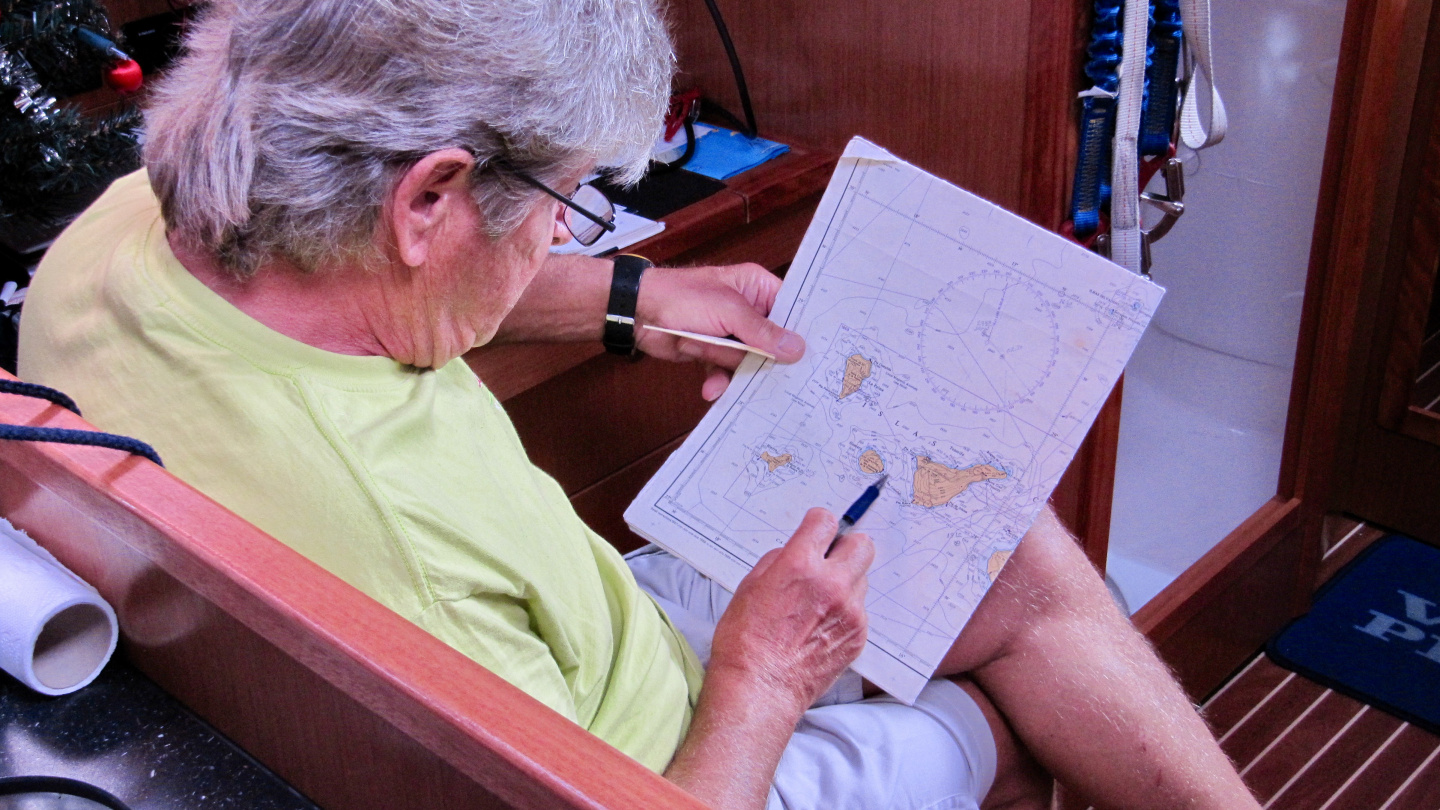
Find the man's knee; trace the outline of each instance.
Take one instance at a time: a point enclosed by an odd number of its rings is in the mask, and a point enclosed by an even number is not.
[[[1047,506],[1011,556],[941,666],[945,675],[971,671],[1005,655],[1015,645],[1055,624],[1099,622],[1107,624],[1123,620],[1100,576],[1069,532]]]
[[[1052,777],[1040,766],[1015,734],[1003,716],[980,687],[968,678],[958,678],[954,681],[975,701],[989,726],[996,751],[996,776],[991,788],[981,803],[982,810],[1039,810],[1050,807],[1054,783]]]

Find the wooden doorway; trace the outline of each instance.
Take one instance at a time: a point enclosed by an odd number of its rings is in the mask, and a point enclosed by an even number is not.
[[[1437,293],[1437,264],[1440,260],[1440,9],[1432,9],[1427,44],[1420,68],[1408,136],[1399,175],[1394,214],[1383,256],[1376,258],[1380,272],[1368,275],[1361,293],[1363,301],[1374,301],[1374,319],[1363,371],[1346,394],[1356,417],[1349,429],[1354,439],[1342,447],[1337,476],[1337,508],[1440,546],[1440,297]]]
[[[1351,0],[1347,8],[1322,177],[1277,495],[1135,616],[1195,697],[1211,691],[1292,616],[1308,608],[1321,566],[1323,517],[1332,510],[1352,510],[1373,521],[1423,535],[1440,535],[1440,447],[1417,435],[1416,420],[1430,420],[1382,389],[1386,378],[1397,383],[1402,397],[1411,397],[1419,371],[1419,348],[1434,285],[1437,217],[1433,212],[1440,194],[1420,192],[1435,185],[1435,112],[1440,60],[1440,5],[1428,0]],[[1385,478],[1361,463],[1393,466]]]

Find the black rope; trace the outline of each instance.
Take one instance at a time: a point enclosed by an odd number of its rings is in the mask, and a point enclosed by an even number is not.
[[[114,810],[131,810],[128,805],[112,794],[92,784],[71,778],[50,776],[13,776],[0,778],[0,795],[45,794],[58,794],[80,797]]]
[[[6,393],[45,399],[78,415],[82,415],[77,405],[69,396],[57,390],[44,386],[17,380],[0,379],[0,393]]]
[[[16,425],[0,423],[0,440],[36,441],[101,447],[119,450],[144,457],[163,467],[163,462],[151,445],[131,437],[96,431]],[[13,380],[0,379],[0,392],[43,399],[80,415],[80,411],[72,399],[63,393],[45,386]]]
[[[666,163],[652,161],[648,174],[662,174],[678,170],[688,163],[696,151],[696,139],[693,120],[687,116],[683,122],[684,131],[686,135],[686,145],[682,155],[673,161]]]
[[[130,437],[102,432],[71,429],[0,424],[0,440],[16,440],[59,443],[102,447],[119,450],[144,457],[163,467],[163,463],[154,449],[147,443]]]
[[[712,17],[732,68],[747,125],[744,134],[752,138],[758,137],[758,130],[748,88],[737,52],[715,0],[704,0]],[[725,111],[729,118],[734,119],[734,116]]]

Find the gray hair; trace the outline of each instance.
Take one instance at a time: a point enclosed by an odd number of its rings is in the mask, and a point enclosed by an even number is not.
[[[226,269],[243,279],[266,260],[285,259],[307,272],[340,259],[368,260],[384,200],[406,168],[425,155],[446,147],[465,147],[478,159],[471,183],[493,239],[515,228],[540,197],[500,167],[522,170],[549,184],[591,163],[612,168],[623,183],[642,175],[668,99],[675,58],[654,0],[216,0],[194,26],[185,43],[186,53],[157,89],[147,116],[145,160],[169,230],[184,242],[211,251]]]

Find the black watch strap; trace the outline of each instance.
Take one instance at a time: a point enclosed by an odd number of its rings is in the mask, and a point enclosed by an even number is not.
[[[648,259],[631,254],[620,254],[613,257],[614,267],[604,326],[603,345],[608,352],[625,356],[635,356],[637,338],[635,330],[635,315],[641,278],[644,271],[653,265]]]

